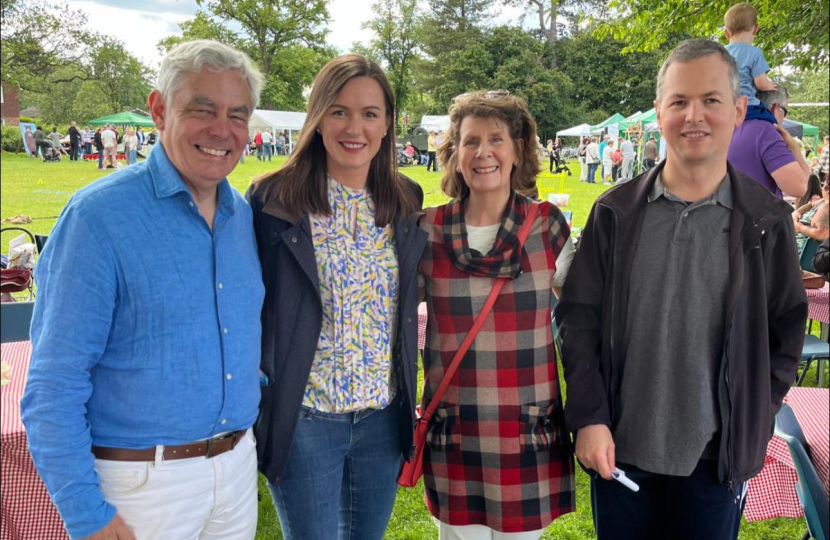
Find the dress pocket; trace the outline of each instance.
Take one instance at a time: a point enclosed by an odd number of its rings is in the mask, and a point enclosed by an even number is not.
[[[450,407],[438,408],[430,420],[426,441],[432,451],[446,451],[460,448],[461,435],[460,422],[460,411],[458,406],[448,406]]]
[[[520,444],[522,452],[537,452],[547,450],[557,442],[557,431],[553,412],[556,406],[556,401],[546,406],[526,405],[522,406],[520,417]]]

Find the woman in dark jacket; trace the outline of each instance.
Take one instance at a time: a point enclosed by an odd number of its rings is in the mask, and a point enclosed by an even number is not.
[[[427,236],[408,217],[419,211],[423,196],[419,187],[395,171],[394,105],[391,88],[380,67],[359,55],[344,55],[329,62],[315,78],[305,123],[294,152],[282,169],[257,179],[249,190],[266,290],[263,318],[262,399],[259,418],[255,426],[260,470],[266,475],[286,540],[331,539],[336,529],[339,538],[382,539],[392,511],[401,463],[412,445],[417,357],[417,265]]]

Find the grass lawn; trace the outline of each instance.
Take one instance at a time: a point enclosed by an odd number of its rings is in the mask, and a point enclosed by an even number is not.
[[[45,163],[20,155],[3,154],[0,160],[0,173],[3,179],[0,194],[2,219],[22,213],[32,218],[33,222],[23,226],[35,233],[49,234],[61,210],[74,191],[112,172],[96,170],[96,163],[63,161],[59,163]],[[386,538],[390,540],[420,540],[437,538],[437,531],[423,502],[423,489],[420,485],[413,489],[400,488]],[[573,211],[573,226],[583,228],[595,198],[607,188],[601,184],[579,183],[579,164],[573,161],[570,166],[574,176],[541,174],[539,178],[540,197],[546,201],[548,193],[562,192],[571,194],[569,204],[565,210]],[[577,477],[577,511],[555,521],[547,530],[543,538],[547,540],[586,540],[595,538],[591,518],[588,476],[579,470]],[[807,527],[802,519],[780,519],[743,524],[740,540],[789,540],[800,538]],[[258,540],[282,539],[277,518],[267,489],[260,477],[260,503]],[[253,178],[280,166],[286,158],[278,157],[273,162],[265,163],[249,158],[247,162],[238,166],[230,176],[231,184],[243,193]],[[434,206],[446,201],[440,190],[440,174],[427,172],[424,167],[406,167],[401,171],[417,181],[424,189],[426,206]],[[9,240],[17,234],[5,233],[2,239],[2,251],[7,252]],[[811,374],[806,380],[814,381]]]

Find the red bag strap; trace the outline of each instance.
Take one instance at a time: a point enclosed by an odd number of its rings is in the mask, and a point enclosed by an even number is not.
[[[489,295],[481,311],[474,322],[472,327],[459,347],[440,384],[422,417],[425,422],[429,421],[440,403],[442,397],[448,387],[462,360],[484,323],[507,279],[503,278],[497,278]],[[539,204],[531,201],[524,223],[518,233],[518,249],[522,249],[534,220]]]

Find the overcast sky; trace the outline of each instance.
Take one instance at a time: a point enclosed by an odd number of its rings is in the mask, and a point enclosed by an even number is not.
[[[167,36],[180,33],[178,24],[194,16],[198,8],[194,0],[140,0],[136,2],[124,2],[120,0],[69,0],[70,8],[83,11],[88,17],[87,27],[99,33],[113,35],[122,41],[128,50],[150,67],[157,69],[160,59],[156,46],[157,42]],[[330,16],[328,42],[346,53],[354,42],[368,42],[372,33],[361,29],[361,24],[372,17],[371,0],[329,0],[329,12]],[[495,20],[499,22],[517,22],[520,14],[518,9],[502,8]]]

